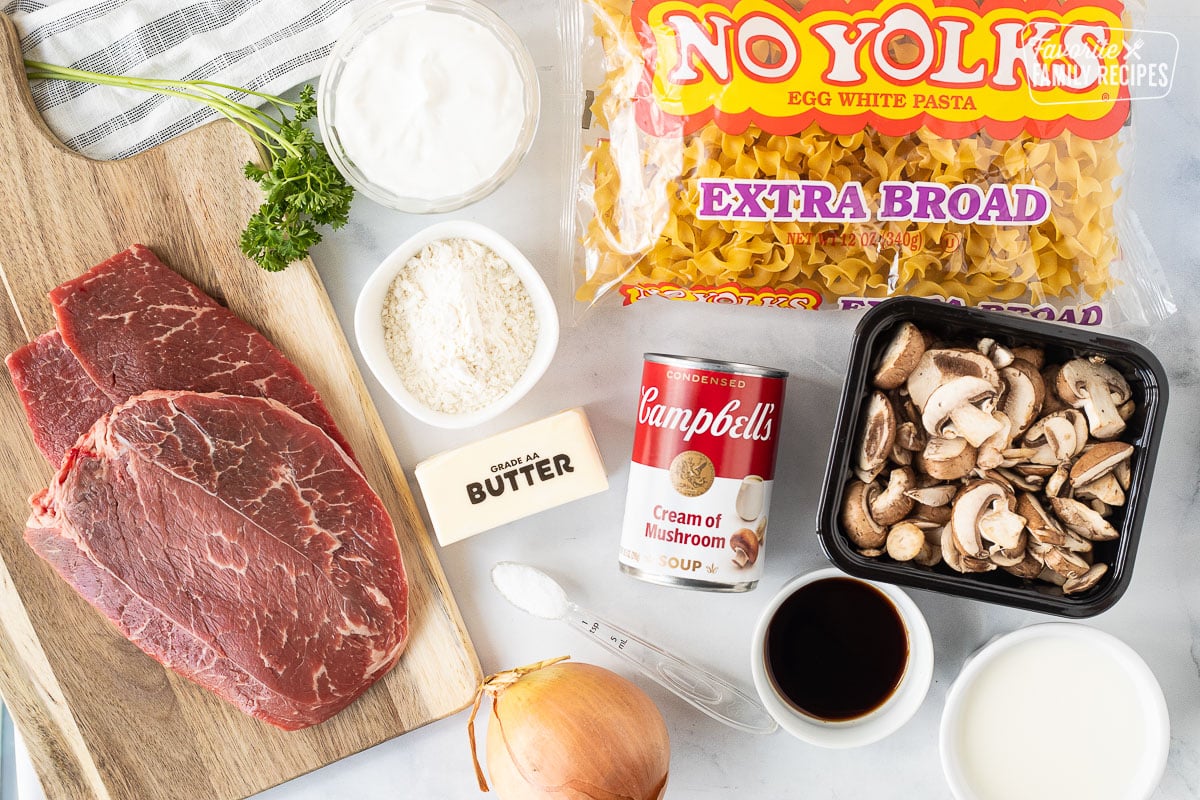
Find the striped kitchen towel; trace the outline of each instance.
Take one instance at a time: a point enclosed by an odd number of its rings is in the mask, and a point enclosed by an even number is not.
[[[97,72],[177,79],[205,79],[275,94],[316,79],[333,44],[363,0],[0,0],[0,9],[9,14],[17,28],[26,58]],[[71,148],[97,159],[123,158],[141,152],[217,117],[217,113],[189,101],[116,88],[57,81],[34,81],[32,95],[50,128]],[[239,92],[229,96],[245,101]]]

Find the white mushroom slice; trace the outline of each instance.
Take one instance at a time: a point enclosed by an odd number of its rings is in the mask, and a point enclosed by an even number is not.
[[[885,551],[880,548],[858,548],[857,552],[861,555],[868,558],[878,558],[884,555]]]
[[[878,524],[887,526],[898,522],[908,514],[914,505],[914,500],[905,493],[914,488],[916,480],[913,471],[907,467],[891,470],[888,483],[884,490],[873,497],[869,505],[871,515]]]
[[[887,528],[872,518],[870,511],[871,490],[878,491],[877,487],[860,481],[853,481],[848,485],[843,501],[841,521],[847,535],[858,548],[881,548],[886,540]]]
[[[1043,570],[1038,576],[1038,580],[1060,586],[1064,585],[1067,579],[1063,576],[1055,572],[1047,566]]]
[[[1009,366],[1015,358],[1011,350],[999,344],[996,340],[989,338],[983,338],[978,342],[977,349],[980,353],[988,357],[997,368],[1001,368]]]
[[[1013,567],[1019,565],[1025,560],[1027,550],[1025,541],[1026,537],[1023,533],[1018,546],[1010,548],[1003,548],[999,545],[992,545],[988,551],[988,560],[999,567]]]
[[[1075,497],[1097,501],[1107,506],[1124,506],[1126,498],[1125,492],[1114,474],[1110,472],[1088,483],[1078,486],[1075,490]],[[1103,516],[1107,516],[1106,512],[1097,510]]]
[[[1002,412],[996,411],[992,416],[1000,425],[999,429],[979,446],[979,451],[977,457],[977,466],[986,469],[994,469],[1002,465],[1005,460],[1004,452],[1011,447],[1014,435],[1012,423],[1008,416]]]
[[[1050,502],[1055,514],[1069,530],[1082,537],[1091,541],[1109,541],[1119,538],[1119,532],[1094,510],[1079,501],[1068,498],[1052,497]]]
[[[915,324],[906,321],[902,323],[881,357],[879,366],[873,378],[874,385],[881,389],[894,389],[902,385],[916,367],[925,351],[925,343],[924,336]]]
[[[973,377],[985,380],[998,394],[1002,385],[996,368],[984,355],[973,351],[941,348],[926,350],[917,366],[909,376],[906,385],[909,394],[919,410],[924,411],[930,397],[939,387],[958,377]]]
[[[1088,449],[1075,463],[1070,472],[1071,485],[1077,488],[1094,482],[1112,472],[1117,465],[1130,459],[1133,453],[1132,445],[1121,442],[1102,442]]]
[[[977,450],[964,439],[945,439],[936,437],[931,438],[917,459],[917,467],[920,472],[940,481],[949,481],[961,479],[969,474],[975,465]]]
[[[939,526],[944,526],[949,524],[952,514],[952,506],[948,504],[940,506],[932,506],[916,503],[910,514],[914,520]]]
[[[923,449],[925,442],[925,437],[915,423],[906,421],[898,426],[896,437],[896,446],[905,450],[914,452],[918,452]]]
[[[1068,362],[1062,366],[1056,381],[1056,390],[1063,401],[1073,407],[1082,409],[1087,418],[1091,435],[1099,439],[1109,439],[1121,433],[1126,427],[1117,407],[1131,399],[1131,389],[1124,377],[1110,365],[1093,360],[1080,358]]]
[[[1017,499],[1017,513],[1026,519],[1026,524],[1030,534],[1036,543],[1048,546],[1062,546],[1066,541],[1067,533],[1053,517],[1049,514],[1036,496],[1030,492],[1022,492]]]
[[[919,553],[913,560],[913,562],[925,567],[933,567],[942,562],[942,552],[940,545],[936,545],[926,542]]]
[[[953,499],[958,490],[956,486],[948,484],[940,484],[934,486],[912,489],[905,492],[906,496],[923,505],[937,507],[948,505]]]
[[[1039,371],[1027,362],[1022,360],[1018,360],[1000,370],[1001,377],[1007,387],[1001,407],[1012,423],[1014,438],[1022,434],[1034,421],[1041,411],[1045,395],[1045,386]]]
[[[1064,462],[1059,465],[1055,472],[1047,479],[1044,490],[1046,495],[1051,498],[1058,497],[1069,476],[1069,470],[1070,462]]]
[[[1091,566],[1086,560],[1079,555],[1061,548],[1052,548],[1045,553],[1045,566],[1055,573],[1069,580],[1080,576],[1087,572]]]
[[[1003,477],[1006,481],[1017,489],[1028,491],[1037,491],[1041,489],[1044,484],[1044,478],[1037,476],[1028,476],[1011,469],[1001,468],[996,470],[997,474]]]
[[[1083,414],[1073,409],[1064,409],[1041,418],[1028,429],[1024,437],[1024,443],[1038,448],[1038,453],[1030,459],[1034,464],[1058,465],[1080,453],[1087,443],[1088,437],[1087,421]]]
[[[985,558],[986,552],[982,539],[981,523],[984,515],[994,510],[993,503],[998,500],[1007,505],[1008,496],[1004,489],[997,484],[989,481],[977,481],[964,488],[954,502],[950,526],[953,534],[954,542],[963,555],[980,559]]]
[[[1002,549],[1007,550],[1024,549],[1025,519],[1014,513],[1007,508],[1008,499],[1006,497],[993,503],[993,508],[980,517],[978,528],[984,539],[993,543]]]
[[[1015,564],[1001,567],[1007,572],[1019,578],[1026,580],[1032,580],[1038,578],[1045,568],[1044,563],[1038,556],[1027,550],[1022,560]]]
[[[1083,592],[1095,587],[1108,571],[1108,565],[1101,563],[1096,563],[1088,571],[1082,575],[1067,580],[1062,586],[1064,594],[1068,595]]]
[[[882,392],[874,391],[868,401],[864,416],[863,432],[855,457],[855,468],[857,476],[866,482],[870,482],[882,471],[893,448],[897,426],[895,411],[886,396]]]
[[[1131,484],[1131,466],[1129,460],[1125,460],[1117,465],[1114,469],[1113,474],[1116,478],[1119,484],[1124,491],[1129,491]]]
[[[1112,515],[1113,508],[1099,499],[1090,499],[1089,506],[1104,519]]]
[[[949,524],[943,529],[940,542],[942,558],[950,568],[960,573],[979,572],[986,572],[996,569],[995,565],[987,561],[964,556],[957,547]]]
[[[976,448],[1003,427],[989,411],[976,404],[995,403],[996,391],[985,379],[970,377],[960,377],[938,387],[930,396],[924,409],[922,419],[924,427],[931,435],[944,438],[963,438]]]
[[[1118,411],[1122,419],[1127,422],[1132,418],[1137,408],[1136,402],[1132,399],[1118,407]]]
[[[908,467],[912,465],[914,456],[913,452],[900,447],[898,443],[893,445],[890,460],[898,466]]]
[[[911,522],[902,522],[893,526],[889,532],[886,544],[887,554],[894,560],[903,562],[915,559],[921,552],[925,544],[925,534],[921,529]]]

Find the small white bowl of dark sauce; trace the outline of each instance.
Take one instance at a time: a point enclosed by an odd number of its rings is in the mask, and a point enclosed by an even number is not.
[[[925,698],[932,676],[934,657],[932,638],[923,614],[900,588],[850,577],[833,567],[801,575],[784,586],[763,611],[753,636],[751,667],[755,687],[767,710],[787,733],[809,743],[828,748],[851,748],[870,744],[895,732],[915,714]]]

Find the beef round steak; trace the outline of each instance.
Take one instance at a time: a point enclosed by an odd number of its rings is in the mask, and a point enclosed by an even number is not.
[[[75,354],[84,370],[114,404],[151,390],[211,392],[269,398],[279,401],[328,433],[348,453],[353,454],[316,391],[299,370],[266,337],[157,259],[150,249],[138,243],[49,292],[58,328],[67,347]]]
[[[38,337],[6,358],[6,364],[23,406],[36,444],[45,457],[55,466],[60,466],[68,450],[92,425],[99,417],[111,410],[113,403],[95,384],[63,341],[58,331],[54,330]]]
[[[104,414],[70,451],[49,488],[34,496],[25,538],[35,551],[131,641],[155,659],[254,716],[290,731],[323,722],[349,704],[396,663],[408,638],[408,586],[396,535],[386,510],[353,461],[321,428],[274,400],[229,395],[155,391],[136,396]]]

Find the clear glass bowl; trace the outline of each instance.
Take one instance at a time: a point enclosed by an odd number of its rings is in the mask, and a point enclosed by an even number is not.
[[[440,213],[454,210],[475,202],[490,194],[512,175],[532,145],[540,114],[540,90],[535,67],[529,52],[517,35],[498,15],[474,0],[384,0],[368,7],[356,17],[332,49],[320,79],[317,99],[319,128],[334,164],[350,184],[366,196],[387,207],[410,213]],[[524,121],[512,151],[492,176],[463,193],[433,198],[402,196],[374,182],[347,154],[338,130],[337,86],[356,50],[373,32],[394,19],[422,11],[431,11],[456,15],[481,25],[496,37],[513,58],[524,87],[523,100]]]

